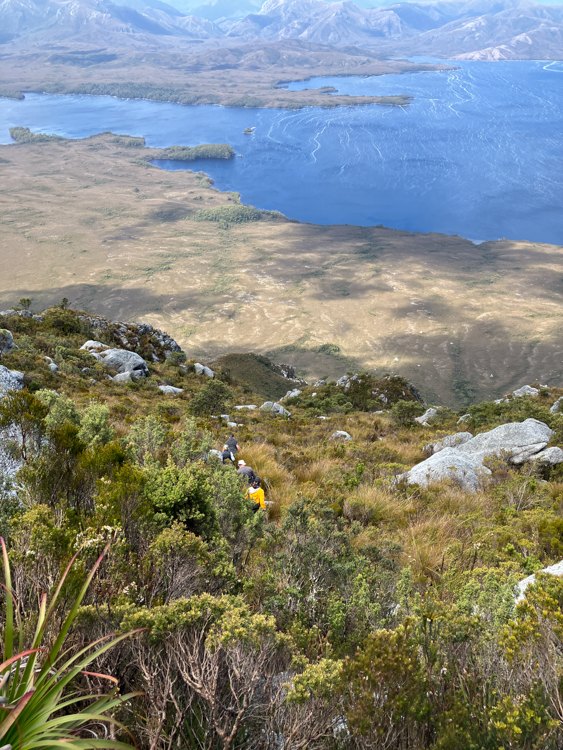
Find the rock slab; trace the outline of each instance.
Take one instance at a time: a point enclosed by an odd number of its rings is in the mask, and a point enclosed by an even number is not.
[[[406,477],[408,484],[417,484],[423,487],[427,487],[429,483],[445,480],[453,481],[466,491],[475,492],[480,488],[480,480],[491,474],[490,470],[483,466],[480,460],[474,457],[462,455],[457,448],[444,448],[416,466],[407,473]]]
[[[500,458],[518,466],[528,460],[535,460],[544,465],[555,465],[563,462],[563,450],[556,447],[546,449],[553,432],[546,424],[535,419],[530,418],[521,423],[509,423],[473,437],[468,433],[459,433],[448,438],[451,446],[444,446],[442,441],[430,446],[438,445],[439,449],[424,461],[418,464],[402,477],[409,483],[427,486],[429,482],[446,479],[455,481],[464,489],[471,492],[477,491],[481,480],[492,472],[482,462],[487,458]]]
[[[0,355],[6,354],[16,347],[14,343],[13,336],[11,332],[6,329],[0,328]]]
[[[268,411],[280,416],[290,417],[291,413],[280,404],[276,402],[266,401],[264,404],[260,406],[260,410]]]

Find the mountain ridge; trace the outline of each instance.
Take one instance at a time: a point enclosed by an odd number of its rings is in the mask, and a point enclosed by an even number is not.
[[[129,4],[98,0],[48,0],[40,3],[33,0],[3,0],[0,4],[0,48],[9,53],[22,46],[39,46],[56,42],[91,44],[121,47],[124,51],[131,48],[177,48],[197,42],[210,46],[230,47],[254,41],[275,42],[291,39],[335,46],[358,45],[391,56],[428,55],[451,59],[498,60],[508,59],[563,59],[563,6],[538,4],[528,0],[440,0],[431,3],[407,2],[363,9],[349,0],[330,2],[323,0],[267,0],[261,7],[253,0],[234,6],[237,10],[228,16],[221,15],[228,6],[219,2],[196,5],[189,3],[179,8],[159,0],[132,0]]]

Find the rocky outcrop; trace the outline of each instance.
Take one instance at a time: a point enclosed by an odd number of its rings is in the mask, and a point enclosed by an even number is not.
[[[22,390],[24,383],[24,375],[22,372],[15,370],[11,370],[0,364],[0,399],[4,397],[6,393],[12,390]]]
[[[128,382],[129,379],[137,379],[148,376],[149,372],[148,367],[144,359],[137,353],[121,349],[111,348],[101,342],[89,340],[80,348],[89,352],[93,357],[118,373],[113,379],[117,382]]]
[[[13,427],[5,430],[0,430],[0,473],[6,476],[13,477],[22,466],[22,462],[8,453],[4,448],[6,442],[18,441],[18,436],[16,431]],[[24,376],[21,372],[8,369],[0,364],[0,400],[11,391],[19,391],[23,389],[24,385]]]
[[[0,328],[0,356],[9,352],[15,348],[17,348],[14,342],[12,333],[6,329]]]
[[[200,363],[194,363],[194,367],[196,374],[201,375],[206,375],[207,377],[214,378],[216,373],[208,367]]]
[[[521,464],[528,460],[535,454],[546,448],[553,432],[546,424],[535,419],[530,418],[521,423],[509,423],[498,427],[488,432],[479,434],[467,442],[459,446],[458,450],[465,455],[473,457],[481,461],[486,457],[501,457],[507,459],[514,464]]]
[[[301,395],[302,391],[298,389],[288,390],[287,393],[279,400],[281,401]]]
[[[550,411],[550,413],[555,414],[559,413],[560,412],[563,405],[563,397],[561,397],[551,406]]]
[[[272,363],[271,368],[273,371],[285,378],[293,382],[297,385],[305,386],[309,384],[301,378],[300,379],[297,375],[295,366],[283,364],[276,364]]]
[[[174,352],[182,353],[181,348],[174,339],[164,332],[147,323],[129,323],[110,321],[102,316],[84,315],[78,317],[82,322],[89,326],[95,331],[103,332],[105,336],[109,337],[121,348],[131,351],[140,351],[150,360],[154,362],[163,362]]]
[[[479,489],[481,480],[492,473],[479,460],[471,456],[463,456],[457,448],[445,448],[417,465],[404,476],[409,484],[417,484],[422,487],[427,487],[429,483],[446,480],[453,481],[466,491],[475,492]]]
[[[539,393],[539,389],[532,387],[528,385],[525,385],[520,388],[512,392],[512,395],[517,398],[528,396],[537,396]]]
[[[184,389],[175,387],[168,385],[160,385],[159,388],[163,393],[170,395],[177,395],[184,392]]]
[[[437,414],[437,410],[431,407],[426,410],[424,414],[419,417],[417,417],[413,420],[424,426],[428,426],[431,421]]]
[[[468,432],[461,432],[453,435],[446,436],[434,443],[430,443],[424,447],[424,450],[427,455],[432,455],[439,452],[445,448],[456,447],[465,443],[472,439],[473,435]]]
[[[433,481],[452,480],[468,491],[475,492],[479,487],[480,481],[492,472],[484,465],[485,459],[498,457],[506,460],[515,465],[520,465],[526,461],[535,460],[544,465],[556,465],[563,462],[563,450],[556,447],[546,449],[553,432],[546,424],[531,418],[521,423],[509,423],[473,437],[468,433],[460,433],[448,437],[431,446],[433,453],[429,458],[417,465],[402,477],[409,483],[424,486]],[[450,442],[450,446],[444,446],[444,441]]]
[[[276,415],[280,416],[284,416],[289,418],[291,415],[289,411],[285,409],[282,405],[276,402],[267,401],[259,407],[261,410],[271,412]]]

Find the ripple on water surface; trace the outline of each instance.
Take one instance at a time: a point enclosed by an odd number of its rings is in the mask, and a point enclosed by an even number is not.
[[[290,217],[314,223],[380,224],[410,231],[455,233],[478,240],[504,238],[563,243],[561,196],[563,192],[563,62],[516,62],[496,63],[458,62],[459,71],[362,78],[326,78],[290,84],[292,90],[334,85],[343,94],[409,94],[415,97],[410,108],[371,106],[326,110],[314,108],[299,111],[237,110],[214,107],[195,107],[98,97],[27,95],[25,101],[0,100],[0,142],[9,142],[8,127],[15,125],[77,138],[105,130],[146,136],[148,146],[191,145],[206,142],[229,142],[242,156],[228,162],[162,163],[166,169],[199,168],[211,174],[220,189],[240,191],[244,202],[263,208],[278,210]],[[250,136],[242,133],[250,126],[257,128]]]

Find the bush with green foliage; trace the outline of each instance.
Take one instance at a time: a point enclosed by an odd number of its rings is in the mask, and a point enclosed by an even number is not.
[[[190,402],[189,407],[192,414],[196,416],[201,416],[224,413],[228,403],[232,402],[234,398],[234,394],[230,387],[218,379],[212,379],[194,395]]]

